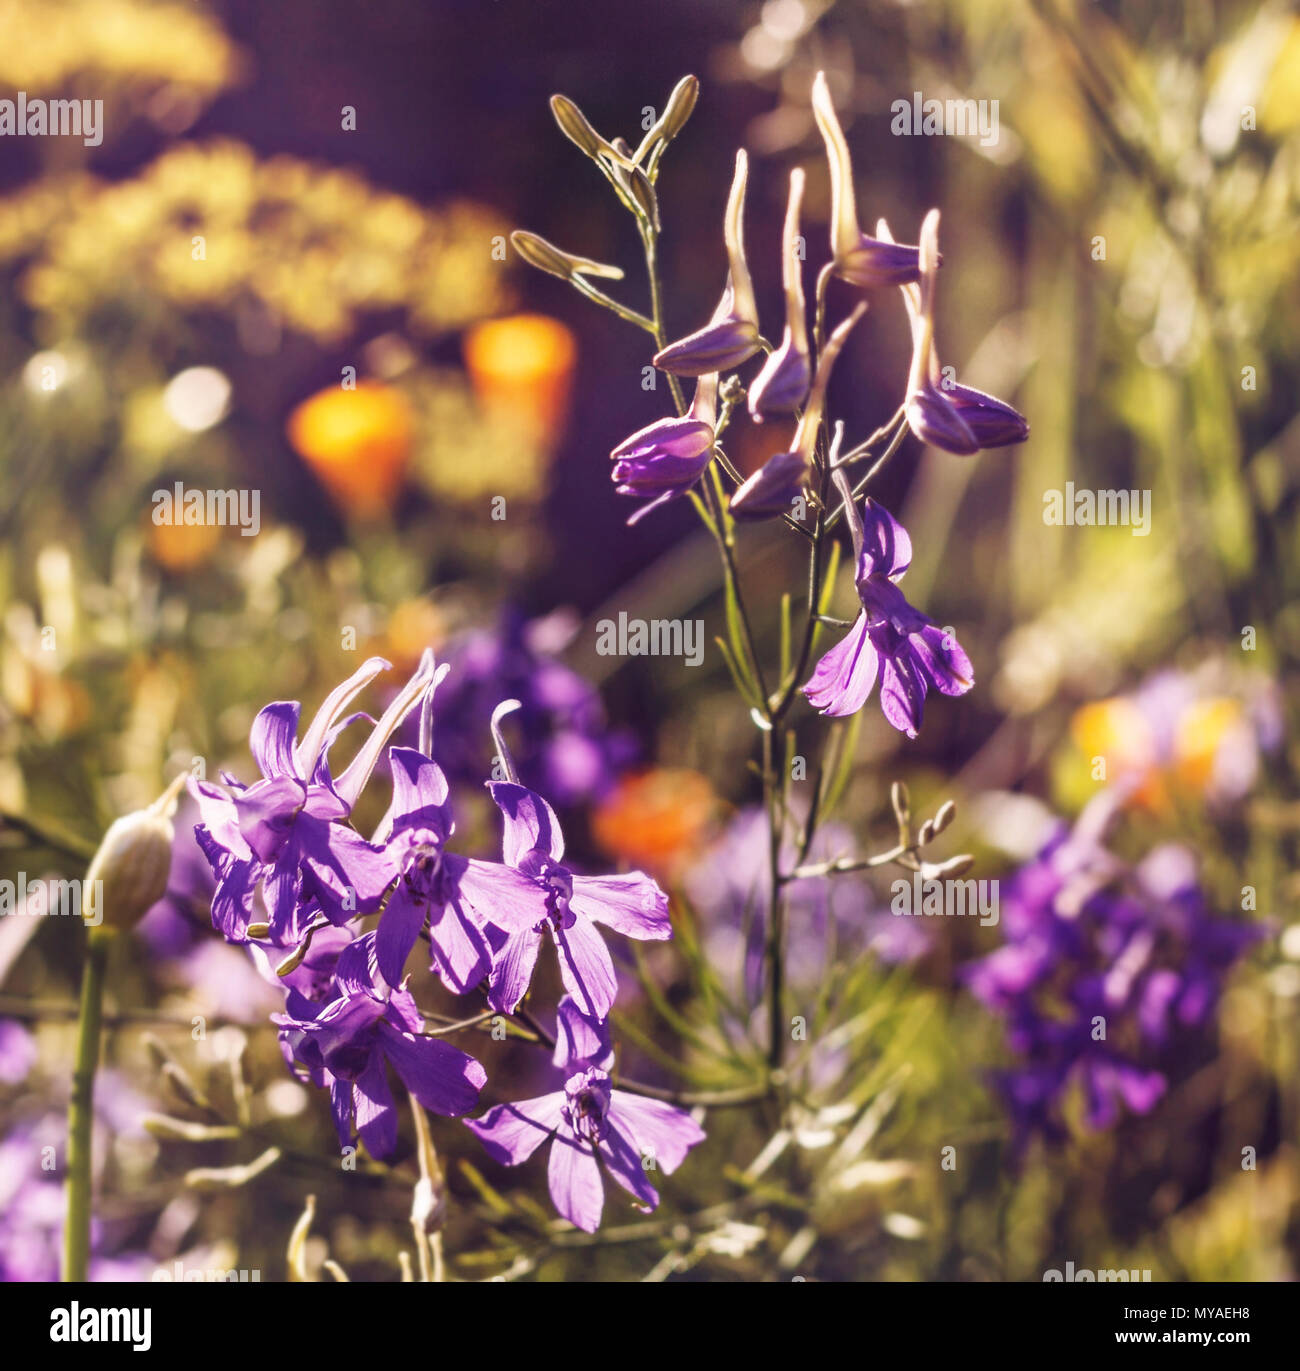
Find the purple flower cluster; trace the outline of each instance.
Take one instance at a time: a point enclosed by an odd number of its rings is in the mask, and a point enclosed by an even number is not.
[[[598,1156],[617,1179],[650,1206],[658,1199],[639,1172],[644,1157],[670,1171],[703,1134],[682,1110],[610,1091],[604,1022],[617,992],[614,967],[598,925],[637,939],[667,939],[672,935],[667,895],[642,872],[603,877],[577,875],[567,864],[558,818],[544,798],[518,782],[494,718],[491,725],[510,781],[488,783],[504,823],[503,861],[484,861],[449,850],[455,832],[447,776],[429,754],[434,692],[449,670],[426,660],[378,721],[347,711],[353,699],[389,665],[373,657],[329,696],[300,738],[297,702],[268,704],[254,720],[249,745],[263,775],[254,784],[191,782],[201,821],[194,832],[215,876],[212,921],[230,942],[248,945],[263,967],[276,957],[284,1011],[273,1015],[290,1068],[329,1092],[340,1143],[347,1146],[355,1131],[372,1155],[388,1155],[396,1146],[398,1117],[390,1070],[423,1108],[455,1118],[474,1110],[487,1077],[483,1065],[442,1037],[430,1035],[406,985],[406,963],[421,937],[428,943],[431,970],[454,994],[483,989],[488,1007],[508,1015],[526,994],[543,941],[553,942],[565,988],[561,1037],[571,1048],[555,1059],[573,1079],[558,1135],[565,1152],[552,1163],[552,1191],[560,1212],[580,1227],[594,1227],[600,1216]],[[392,799],[377,831],[367,839],[350,824],[352,810],[386,749]],[[341,732],[359,721],[372,725],[351,763],[334,777],[328,755]],[[388,745],[393,733],[419,707],[421,748]],[[496,1137],[496,1120],[516,1106],[498,1106],[474,1130],[485,1139]],[[628,1181],[634,1154],[640,1179]]]
[[[1115,1125],[1122,1106],[1134,1113],[1147,1114],[1163,1095],[1176,1048],[1211,1018],[1227,973],[1246,949],[1265,933],[1261,926],[1232,921],[1214,914],[1198,881],[1195,857],[1174,843],[1157,847],[1133,867],[1119,860],[1102,843],[1117,800],[1107,793],[1087,808],[1074,827],[1061,823],[1035,857],[1017,871],[1002,893],[1001,910],[1006,944],[966,968],[962,977],[971,991],[1007,1022],[1009,1047],[1023,1063],[994,1077],[1007,1107],[1018,1152],[1036,1135],[1054,1143],[1067,1137],[1062,1105],[1072,1087],[1082,1088],[1087,1126],[1100,1131]]]

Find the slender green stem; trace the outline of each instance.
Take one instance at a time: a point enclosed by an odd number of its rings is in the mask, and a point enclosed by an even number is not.
[[[83,975],[72,1088],[68,1112],[68,1149],[67,1196],[62,1277],[64,1281],[86,1282],[88,1271],[92,1193],[93,1098],[100,1051],[103,994],[112,930],[102,925],[89,929]]]

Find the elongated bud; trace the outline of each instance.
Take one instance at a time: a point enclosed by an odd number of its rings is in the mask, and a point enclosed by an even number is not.
[[[646,154],[655,148],[657,144],[667,145],[680,133],[692,113],[698,98],[699,82],[695,76],[689,75],[679,81],[670,95],[663,114],[647,133],[637,151],[634,160],[640,164]]]
[[[576,104],[565,96],[557,94],[551,97],[550,106],[557,125],[565,135],[588,156],[595,159],[604,154],[613,154],[613,148],[593,127]]]
[[[624,271],[616,266],[604,264],[563,250],[540,236],[524,230],[517,230],[510,233],[511,242],[519,256],[535,268],[566,280],[587,276],[617,280],[624,277]]]
[[[660,123],[662,127],[659,136],[666,143],[672,141],[681,131],[692,114],[698,99],[699,89],[699,79],[693,75],[687,75],[678,82],[671,93]]]
[[[171,817],[175,810],[177,797],[187,778],[182,774],[150,807],[117,819],[106,832],[86,874],[82,910],[84,922],[92,928],[105,922],[114,929],[130,928],[166,893],[174,834]]]
[[[901,781],[895,781],[891,787],[891,804],[898,823],[905,828],[910,822],[910,797],[908,789],[905,783]]]
[[[937,835],[943,832],[952,822],[956,814],[956,806],[952,800],[947,800],[940,808],[933,819],[933,831]]]

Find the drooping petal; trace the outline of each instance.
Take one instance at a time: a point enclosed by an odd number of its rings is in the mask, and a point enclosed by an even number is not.
[[[397,1028],[387,1021],[379,1021],[378,1034],[382,1049],[407,1088],[420,1104],[432,1112],[446,1116],[460,1116],[474,1108],[486,1079],[486,1072],[478,1061],[441,1039],[418,1037]]]
[[[306,789],[302,782],[291,776],[279,776],[253,785],[233,798],[239,829],[249,848],[263,863],[275,860],[287,838],[294,819],[305,799]]]
[[[389,986],[399,986],[403,977],[405,964],[424,924],[426,913],[425,904],[414,898],[405,881],[399,881],[388,901],[377,928],[375,945],[380,973]]]
[[[371,845],[349,827],[335,823],[323,823],[305,814],[300,815],[294,826],[294,837],[300,859],[314,878],[313,888],[328,912],[352,915],[374,912],[398,873],[392,859],[384,848]]]
[[[430,908],[430,946],[432,966],[449,989],[458,994],[468,993],[489,975],[492,963],[491,949],[482,928],[472,920],[458,901],[453,899],[440,908]]]
[[[617,980],[610,954],[600,934],[589,920],[577,916],[568,928],[555,928],[553,932],[560,964],[561,977],[566,989],[581,1012],[597,1019],[605,1019],[613,1005],[617,990]]]
[[[371,1156],[377,1158],[389,1155],[395,1149],[397,1138],[397,1113],[383,1058],[380,1054],[376,1053],[355,1083],[355,1104],[357,1131]]]
[[[610,1174],[616,1182],[639,1202],[638,1206],[646,1213],[656,1208],[659,1201],[658,1193],[650,1182],[642,1155],[629,1139],[625,1137],[612,1121],[605,1136],[596,1146]]]
[[[893,655],[885,654],[881,682],[881,708],[888,722],[911,738],[915,738],[922,723],[927,690],[925,677],[918,670],[911,650],[905,647]]]
[[[967,655],[953,634],[931,624],[912,634],[909,640],[929,683],[946,696],[959,696],[970,690],[974,684],[973,667]]]
[[[354,1088],[353,1083],[337,1077],[330,1077],[331,1110],[340,1146],[345,1147],[350,1145],[352,1137],[352,1128]]]
[[[672,937],[668,896],[653,879],[640,871],[627,874],[595,877],[573,876],[569,907],[574,913],[608,926],[624,936],[644,940],[664,940]]]
[[[504,1013],[512,1013],[528,990],[541,946],[541,934],[532,929],[515,932],[503,932],[501,936],[503,940],[494,955],[487,998],[489,1007]]]
[[[465,1126],[477,1136],[493,1160],[508,1166],[517,1165],[528,1159],[559,1125],[565,1097],[563,1091],[536,1098],[494,1106],[479,1120],[464,1120]]]
[[[875,684],[878,668],[878,654],[868,635],[866,613],[862,612],[842,641],[823,655],[809,680],[802,689],[811,704],[824,714],[834,717],[842,717],[853,714],[865,704]]]
[[[687,1111],[667,1102],[639,1096],[623,1090],[614,1090],[611,1096],[609,1117],[611,1124],[625,1134],[641,1158],[653,1157],[658,1167],[666,1173],[671,1173],[682,1163],[690,1149],[705,1140],[705,1132]]]
[[[599,1227],[604,1197],[602,1180],[594,1151],[587,1145],[580,1143],[565,1123],[556,1132],[551,1149],[548,1167],[549,1190],[556,1210],[578,1228],[590,1233]]]

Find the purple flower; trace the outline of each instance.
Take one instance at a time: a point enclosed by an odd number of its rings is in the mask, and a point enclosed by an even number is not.
[[[441,1039],[421,1036],[425,1025],[409,993],[389,988],[379,972],[373,932],[349,944],[339,956],[329,997],[324,1003],[311,1001],[294,988],[288,991],[285,1013],[271,1016],[280,1027],[287,1054],[303,1066],[315,1085],[328,1085],[340,1145],[351,1141],[354,1115],[357,1131],[372,1156],[391,1154],[397,1139],[397,1110],[386,1070],[391,1065],[419,1105],[439,1115],[459,1116],[474,1108],[487,1075],[478,1061]]]
[[[920,245],[920,284],[902,287],[913,332],[913,354],[905,410],[909,428],[921,441],[957,455],[970,455],[982,449],[1025,442],[1030,431],[1024,417],[1010,405],[971,387],[943,379],[934,346],[934,298],[939,259],[937,240],[939,212],[932,209],[923,222]],[[889,234],[882,220],[880,231]]]
[[[665,347],[652,360],[660,370],[683,376],[700,376],[729,370],[740,365],[761,348],[757,308],[743,244],[743,212],[747,173],[747,156],[743,149],[737,152],[736,168],[727,208],[724,233],[729,261],[729,275],[726,289],[710,323],[696,332]]]
[[[789,198],[783,243],[783,281],[786,298],[787,322],[781,346],[770,355],[758,376],[749,387],[748,404],[751,417],[758,423],[770,413],[791,414],[804,403],[810,386],[811,374],[801,267],[799,213],[804,184],[804,172],[796,168],[791,174]]]
[[[612,451],[612,476],[619,494],[647,498],[651,501],[635,512],[627,521],[630,526],[662,504],[686,494],[696,483],[712,459],[715,440],[717,373],[700,377],[691,409],[685,417],[660,420],[633,434]]]
[[[911,563],[911,543],[903,527],[868,496],[860,520],[855,505],[845,497],[857,559],[856,582],[862,610],[846,637],[822,657],[803,690],[811,703],[822,712],[838,718],[862,708],[880,676],[882,711],[891,725],[915,739],[922,722],[925,699],[931,686],[950,696],[962,695],[973,687],[973,667],[957,640],[908,604],[897,584]]]
[[[595,925],[599,922],[626,936],[643,940],[663,940],[672,937],[667,896],[651,878],[642,873],[594,877],[575,875],[563,864],[564,840],[557,818],[547,802],[531,790],[512,782],[494,782],[488,787],[504,818],[504,857],[507,864],[527,877],[544,896],[543,916],[530,925],[514,922],[507,929],[495,955],[489,1005],[511,1013],[528,988],[544,936],[548,932],[556,947],[562,980],[580,1013],[603,1020],[613,1005],[617,985],[610,953]]]
[[[835,274],[855,285],[865,288],[900,285],[917,281],[920,272],[919,249],[898,244],[887,238],[872,238],[861,233],[857,214],[850,153],[834,108],[824,73],[818,72],[813,85],[812,100],[815,119],[826,143],[832,191],[831,247]]]
[[[444,850],[454,828],[448,805],[449,788],[440,767],[415,749],[391,748],[390,755],[394,792],[389,818],[386,855],[399,876],[377,929],[376,954],[380,974],[393,986],[401,981],[405,962],[420,933],[427,923],[433,968],[451,991],[465,994],[493,970],[489,933],[505,938],[496,926],[525,932],[547,916],[546,894],[528,877],[505,865],[471,859]]]
[[[302,932],[301,908],[312,900],[335,922],[376,909],[393,877],[385,855],[344,824],[388,737],[421,697],[429,682],[418,672],[389,707],[338,781],[331,777],[326,758],[334,739],[356,716],[338,721],[347,704],[390,663],[373,657],[327,697],[300,743],[297,739],[300,705],[292,701],[269,704],[257,715],[250,734],[250,749],[263,777],[247,788],[229,778],[230,791],[205,782],[190,783],[203,822],[194,831],[218,881],[212,904],[213,923],[232,941],[246,941],[255,891],[260,883],[274,940],[293,940]]]
[[[578,1228],[592,1233],[599,1227],[604,1201],[603,1168],[647,1212],[657,1207],[659,1195],[646,1177],[651,1168],[671,1174],[706,1135],[686,1111],[667,1103],[613,1088],[609,1072],[613,1059],[602,1033],[581,1015],[567,996],[558,1007],[555,1064],[565,1076],[563,1088],[544,1096],[492,1107],[481,1119],[466,1121],[493,1159],[509,1167],[526,1161],[544,1142],[551,1141],[548,1169],[550,1194],[558,1212]]]

